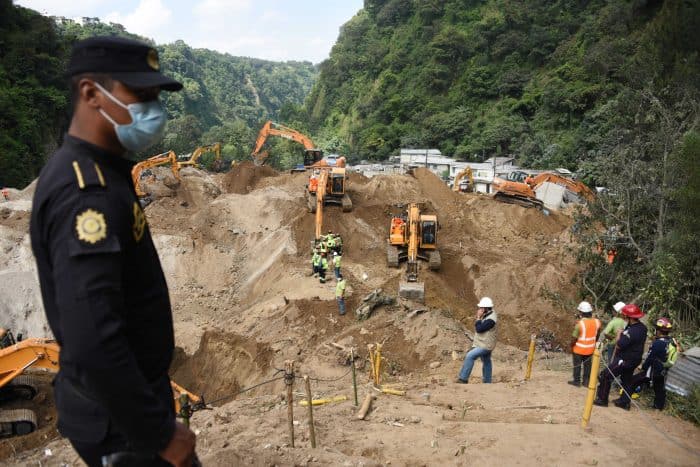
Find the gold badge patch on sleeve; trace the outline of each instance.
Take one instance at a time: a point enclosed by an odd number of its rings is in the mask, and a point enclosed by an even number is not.
[[[145,215],[139,203],[134,201],[133,205],[133,209],[134,223],[132,227],[134,238],[138,243],[143,236],[147,224]]]
[[[104,215],[101,213],[92,209],[88,209],[80,213],[76,218],[76,230],[79,240],[90,244],[94,244],[106,238],[107,234],[107,227]]]

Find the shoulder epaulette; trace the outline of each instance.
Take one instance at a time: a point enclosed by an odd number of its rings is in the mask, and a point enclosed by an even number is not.
[[[78,186],[82,190],[83,190],[89,187],[94,186],[106,187],[106,183],[102,171],[97,163],[89,161],[84,161],[80,162],[73,160],[72,165]]]

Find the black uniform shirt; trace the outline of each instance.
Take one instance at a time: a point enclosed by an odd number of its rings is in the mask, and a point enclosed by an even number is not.
[[[77,138],[66,135],[64,143],[50,159],[40,174],[34,198],[30,229],[32,246],[36,258],[43,301],[49,324],[60,346],[60,370],[55,382],[55,397],[59,415],[58,428],[65,437],[82,442],[96,443],[102,440],[110,427],[125,436],[133,449],[156,452],[166,446],[174,431],[174,413],[172,393],[167,372],[172,358],[174,342],[172,317],[166,281],[142,210],[134,191],[130,171],[134,163]]]
[[[640,364],[642,359],[647,335],[647,328],[641,321],[636,323],[627,325],[621,334],[617,342],[618,351],[615,355],[617,359],[623,360],[634,368]]]

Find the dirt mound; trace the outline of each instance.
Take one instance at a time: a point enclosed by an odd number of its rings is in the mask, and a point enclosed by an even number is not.
[[[228,193],[246,194],[253,190],[261,179],[269,177],[277,176],[279,172],[268,166],[257,166],[251,161],[246,161],[236,165],[225,175],[223,183],[224,188]]]
[[[561,373],[537,367],[532,381],[521,383],[529,334],[541,332],[566,345],[574,321],[568,313],[577,297],[571,278],[576,271],[569,230],[572,218],[500,203],[485,195],[453,193],[438,177],[422,169],[410,175],[349,176],[347,190],[355,208],[348,214],[335,205],[324,209],[324,231],[331,230],[344,236],[343,274],[348,279],[346,316],[339,316],[333,278],[324,284],[311,275],[309,252],[314,233],[314,216],[308,211],[304,193],[309,174],[283,174],[245,162],[226,174],[211,174],[193,168],[182,170],[180,183],[172,183],[167,170],[155,174],[164,191],[145,210],[170,289],[177,350],[171,370],[174,381],[209,400],[223,398],[212,411],[197,412],[191,422],[198,433],[198,452],[206,465],[276,465],[423,464],[531,459],[524,464],[560,464],[570,459],[572,449],[593,450],[612,462],[650,462],[631,449],[623,452],[624,440],[606,429],[628,414],[600,410],[599,432],[581,433],[570,401],[583,396],[567,384],[568,356],[561,354]],[[437,213],[441,226],[437,238],[443,266],[435,272],[420,262],[419,279],[426,285],[426,306],[404,302],[379,308],[365,321],[356,321],[353,311],[366,295],[378,287],[395,296],[406,267],[388,268],[386,250],[390,218],[410,202],[424,203],[426,213]],[[362,429],[348,423],[357,410],[348,402],[320,406],[314,414],[321,449],[309,451],[304,412],[294,410],[299,446],[289,448],[283,380],[257,385],[276,376],[286,360],[295,360],[300,374],[311,375],[313,397],[352,396],[348,349],[355,348],[358,384],[367,384],[367,344],[383,343],[383,381],[407,390],[405,397],[379,395]],[[0,213],[0,272],[7,287],[0,291],[0,313],[10,314],[13,330],[29,323],[27,316],[43,316],[26,229],[27,211],[9,207]],[[494,385],[481,385],[480,363],[467,386],[452,384],[470,343],[464,331],[472,331],[477,298],[486,295],[494,299],[499,317],[498,344],[494,353]],[[0,447],[3,454],[14,447],[6,461],[11,465],[76,463],[76,455],[65,440],[23,445],[16,437]],[[669,417],[654,414],[660,425],[678,433],[684,429]],[[692,465],[677,451],[663,451],[667,463]],[[304,389],[302,379],[294,380],[295,401]],[[537,358],[536,365],[551,361],[552,353]],[[232,393],[253,386],[253,390],[235,398]],[[56,418],[51,413],[42,416],[50,426]],[[47,461],[44,448],[52,449],[52,458]],[[528,458],[533,449],[542,455]],[[654,435],[648,429],[639,436]]]

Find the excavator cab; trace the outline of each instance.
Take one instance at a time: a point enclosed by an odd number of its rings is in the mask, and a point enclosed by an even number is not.
[[[423,248],[433,249],[436,248],[437,231],[438,227],[436,219],[431,219],[436,216],[421,216],[421,221],[420,225],[421,237],[420,247]]]
[[[334,170],[331,174],[330,183],[330,188],[329,194],[335,196],[343,196],[345,192],[345,173],[338,173]]]
[[[323,157],[323,152],[319,149],[306,149],[304,152],[304,166],[310,166],[320,161]]]

